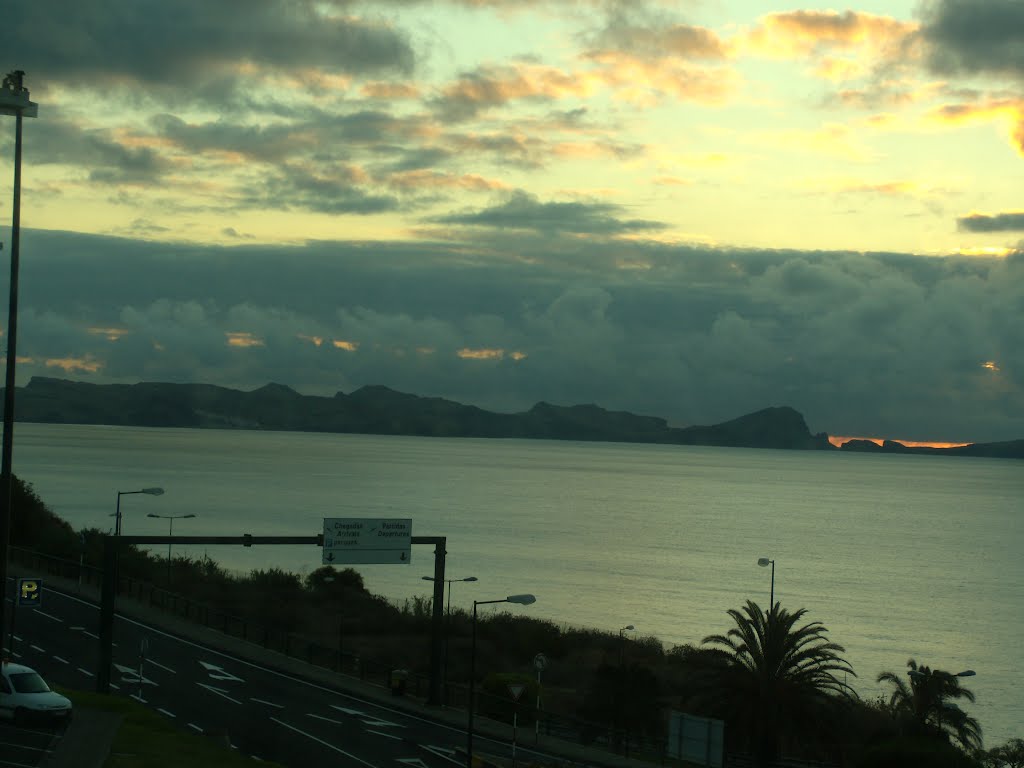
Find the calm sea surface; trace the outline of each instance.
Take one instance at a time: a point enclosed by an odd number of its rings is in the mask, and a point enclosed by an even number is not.
[[[807,619],[823,622],[859,675],[854,687],[866,698],[884,690],[873,681],[882,670],[903,671],[908,658],[948,671],[977,670],[968,683],[978,701],[964,706],[983,723],[986,747],[1024,736],[1024,524],[1024,465],[1020,461],[517,440],[487,440],[20,424],[15,429],[14,472],[33,486],[46,503],[75,527],[111,528],[117,492],[162,485],[165,496],[122,496],[125,534],[166,534],[167,521],[147,518],[147,513],[198,515],[174,526],[180,535],[316,535],[324,517],[412,517],[414,535],[448,537],[447,577],[477,576],[477,583],[454,584],[451,601],[458,606],[530,591],[538,603],[511,609],[569,624],[615,631],[628,624],[672,647],[730,629],[726,610],[751,599],[768,604],[770,569],[757,567],[758,557],[775,558],[775,596],[786,608],[808,608]],[[415,545],[411,564],[357,566],[370,590],[396,600],[430,593],[421,577],[433,573],[432,547]],[[208,554],[233,569],[278,566],[303,573],[321,565],[316,547],[210,547]]]

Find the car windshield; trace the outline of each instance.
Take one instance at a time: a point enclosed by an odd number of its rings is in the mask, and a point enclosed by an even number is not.
[[[11,674],[9,677],[15,692],[20,693],[44,693],[50,691],[49,687],[40,675],[34,672]]]

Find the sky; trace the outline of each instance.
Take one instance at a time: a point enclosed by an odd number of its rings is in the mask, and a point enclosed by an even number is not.
[[[97,383],[198,382],[249,390],[275,381],[305,394],[330,395],[373,384],[514,413],[541,402],[595,405],[665,418],[674,426],[718,423],[772,405],[800,410],[813,432],[917,441],[981,442],[1024,438],[1024,4],[1018,0],[865,0],[853,6],[749,0],[374,0],[105,0],[102,13],[80,0],[11,3],[0,27],[0,69],[22,69],[39,117],[25,120],[16,380],[53,376]],[[15,120],[0,116],[0,213],[11,208]],[[10,225],[0,228],[3,294],[8,292]]]

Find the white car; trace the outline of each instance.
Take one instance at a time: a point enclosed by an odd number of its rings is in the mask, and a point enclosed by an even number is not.
[[[58,725],[69,720],[72,713],[72,702],[65,697],[51,690],[42,677],[32,668],[19,664],[4,661],[0,666],[0,718],[12,719],[18,725],[42,724],[49,725]]]

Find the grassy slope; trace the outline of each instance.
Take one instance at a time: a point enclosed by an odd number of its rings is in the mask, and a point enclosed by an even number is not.
[[[116,736],[105,768],[180,768],[186,766],[193,768],[251,768],[254,762],[250,758],[217,743],[211,738],[183,730],[164,717],[128,698],[61,689],[62,694],[73,700],[75,707],[119,712],[123,714],[124,720]],[[262,766],[281,768],[278,763],[261,762]]]

